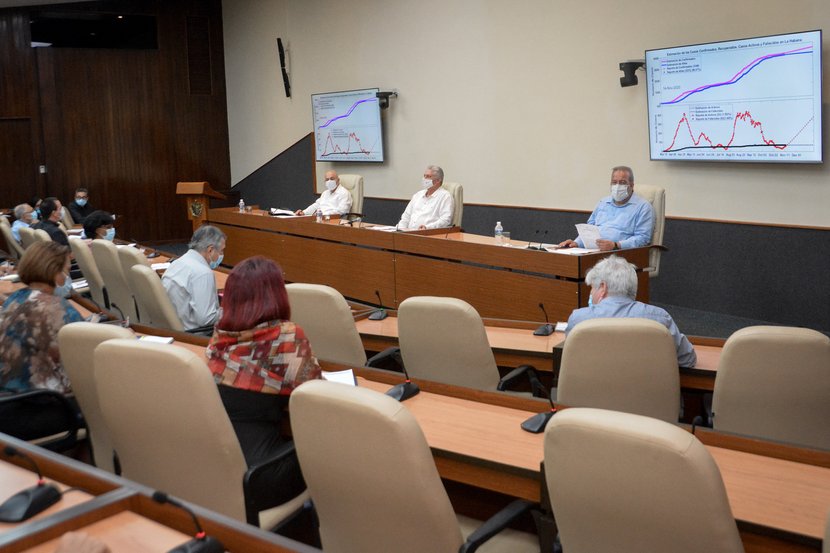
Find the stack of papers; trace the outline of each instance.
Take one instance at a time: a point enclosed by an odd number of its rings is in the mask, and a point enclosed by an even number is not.
[[[389,226],[378,225],[374,226],[371,226],[361,227],[384,232],[393,232],[397,231],[397,227],[395,226]]]
[[[336,382],[353,386],[356,386],[356,380],[353,372],[350,368],[345,370],[337,371],[322,371],[322,378],[328,381]]]
[[[88,283],[86,279],[78,279],[72,282],[72,288],[76,291],[80,289],[88,288]]]

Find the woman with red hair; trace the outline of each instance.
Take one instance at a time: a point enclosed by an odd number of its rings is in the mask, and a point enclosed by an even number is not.
[[[232,423],[249,467],[274,456],[287,445],[281,435],[281,420],[291,392],[304,381],[321,378],[321,370],[302,329],[290,320],[290,309],[282,271],[276,263],[262,256],[254,256],[238,264],[229,275],[224,290],[221,315],[206,351],[208,365],[216,380],[223,403]],[[288,500],[296,496],[305,488],[296,456],[292,454],[265,476],[269,486],[280,499]]]

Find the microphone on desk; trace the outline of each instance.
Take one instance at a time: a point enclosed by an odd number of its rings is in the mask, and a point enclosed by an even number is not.
[[[521,428],[528,432],[536,434],[543,432],[548,422],[558,411],[553,402],[552,398],[549,398],[550,406],[550,411],[537,414],[532,416],[521,423]]]
[[[362,222],[363,214],[355,212],[348,212],[340,216],[341,220],[345,220],[349,226],[353,226],[355,222],[359,223]]]
[[[549,319],[544,306],[543,302],[539,302],[538,306],[542,311],[545,318],[546,323],[540,326],[532,333],[537,336],[549,336],[554,332],[555,328],[554,324],[549,323]]]
[[[386,319],[388,315],[383,307],[383,303],[380,295],[379,290],[375,290],[375,293],[378,299],[379,304],[381,307],[373,313],[369,315],[368,320],[381,320]]]
[[[225,546],[216,538],[206,535],[199,522],[195,514],[189,507],[160,491],[155,491],[152,495],[152,499],[158,503],[163,504],[167,503],[184,511],[190,515],[196,528],[197,532],[193,539],[168,551],[168,553],[225,553]]]
[[[543,231],[541,230],[536,230],[534,234],[534,240],[528,242],[528,244],[525,249],[532,250],[544,250],[543,245],[544,238],[548,233],[547,229]],[[533,242],[540,238],[538,241],[539,245],[537,246],[532,245]],[[539,236],[541,233],[541,239]]]
[[[0,522],[18,522],[25,521],[43,511],[58,501],[63,493],[53,484],[46,484],[38,465],[33,458],[11,446],[5,446],[4,453],[9,457],[19,456],[27,461],[38,475],[38,481],[35,486],[22,490],[5,501],[0,507]]]
[[[385,394],[396,400],[402,402],[416,395],[421,391],[417,384],[412,382],[403,363],[400,364],[405,376],[405,382],[396,385],[389,389]]]

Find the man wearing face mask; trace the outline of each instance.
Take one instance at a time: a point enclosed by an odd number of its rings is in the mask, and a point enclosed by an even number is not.
[[[602,251],[641,247],[651,243],[654,217],[653,208],[649,202],[634,194],[634,177],[632,169],[626,166],[619,166],[612,169],[611,182],[611,195],[600,200],[587,222],[600,228],[601,239],[597,240],[597,246]],[[578,237],[574,240],[566,240],[558,245],[561,247],[585,247]]]
[[[193,235],[187,253],[173,262],[162,277],[162,283],[178,315],[187,330],[212,325],[216,322],[219,308],[215,278],[213,272],[222,262],[227,237],[219,228],[204,224]]]
[[[86,218],[96,210],[88,203],[89,195],[86,188],[80,187],[75,191],[74,200],[68,206],[69,211],[75,224],[83,224]]]
[[[351,212],[352,197],[349,191],[340,186],[340,181],[339,177],[335,171],[331,170],[326,172],[325,177],[325,183],[326,189],[317,200],[304,210],[297,210],[295,215],[312,215],[316,213],[318,209],[322,211],[322,215],[326,216],[333,215],[337,216]]]
[[[439,166],[431,165],[424,172],[422,183],[422,189],[413,196],[396,227],[401,230],[414,229],[420,230],[447,227],[451,225],[453,209],[453,199],[451,194],[446,190],[442,188],[444,177],[444,172]]]
[[[11,227],[12,234],[18,242],[21,242],[20,235],[20,229],[23,227],[30,227],[33,223],[37,221],[37,212],[33,209],[31,205],[23,203],[14,208],[14,212],[15,220]]]
[[[53,241],[65,246],[69,245],[67,235],[58,225],[62,218],[62,212],[63,208],[60,201],[53,197],[43,199],[40,206],[41,220],[37,224],[33,225],[33,229],[38,229],[45,230]]]
[[[659,322],[667,328],[675,342],[678,364],[682,367],[694,367],[697,361],[694,349],[686,336],[681,333],[670,315],[664,309],[635,300],[637,289],[637,278],[635,266],[617,255],[611,255],[594,266],[586,275],[586,283],[591,289],[588,307],[575,309],[568,319],[567,334],[582,321],[598,318],[645,318]]]

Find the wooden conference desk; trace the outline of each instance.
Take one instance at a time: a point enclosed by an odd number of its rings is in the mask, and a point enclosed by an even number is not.
[[[564,332],[556,332],[549,336],[535,336],[532,331],[540,325],[536,322],[484,319],[485,329],[498,366],[517,367],[523,364],[529,364],[544,372],[554,371],[554,349],[560,347],[565,338]],[[692,390],[712,391],[722,348],[723,339],[691,338],[698,357],[697,365],[692,369],[680,368],[681,387]],[[389,347],[398,346],[398,327],[396,313],[390,312],[386,320],[374,321],[365,318],[355,321],[365,349],[370,352],[379,352]]]
[[[345,297],[368,303],[377,303],[377,292],[386,307],[395,307],[409,296],[438,295],[460,298],[472,304],[482,316],[521,320],[541,319],[539,303],[543,302],[551,320],[565,320],[574,308],[587,305],[588,290],[584,282],[585,274],[597,262],[613,252],[574,255],[524,250],[525,242],[513,241],[520,247],[504,247],[495,243],[495,238],[469,234],[450,229],[445,233],[427,232],[383,232],[370,229],[370,225],[340,225],[339,220],[318,224],[311,217],[275,218],[260,213],[240,213],[236,208],[219,208],[208,211],[208,222],[221,228],[227,234],[226,263],[233,265],[252,255],[264,255],[280,262],[288,281],[327,284],[341,292]],[[640,268],[648,265],[649,247],[616,251]],[[648,301],[648,275],[640,272],[638,300]]]
[[[71,530],[84,532],[104,541],[113,552],[125,553],[168,550],[189,540],[195,532],[192,520],[188,514],[174,507],[155,503],[151,499],[152,490],[130,481],[7,436],[0,434],[0,446],[11,445],[34,458],[47,479],[58,482],[60,487],[71,486],[83,488],[84,492],[72,491],[45,512],[30,521],[0,526],[0,549],[5,553],[14,553],[23,551],[53,553],[60,536]],[[191,506],[208,534],[217,538],[233,553],[262,552],[282,552],[319,553],[318,550],[196,506]],[[23,459],[7,457],[0,449],[0,501],[19,490],[36,484],[36,476]]]
[[[422,383],[422,393],[404,403],[420,424],[432,449],[439,472],[444,479],[539,502],[542,483],[540,465],[543,460],[543,435],[524,432],[519,427],[520,422],[539,409],[537,401],[431,383]],[[830,504],[830,452],[808,450],[708,431],[700,431],[696,432],[718,464],[746,551],[814,551],[819,549]],[[359,385],[383,392],[396,380],[373,370],[358,369]]]

